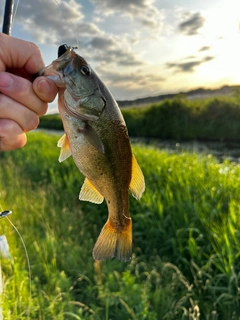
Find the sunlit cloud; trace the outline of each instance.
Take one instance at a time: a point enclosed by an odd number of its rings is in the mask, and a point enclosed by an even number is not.
[[[189,73],[194,72],[196,67],[200,66],[201,64],[205,63],[214,59],[214,57],[212,56],[206,56],[200,59],[198,58],[191,57],[193,59],[189,59],[190,57],[187,59],[189,61],[171,62],[166,63],[166,67],[169,69],[173,69],[174,71],[178,73],[178,72]]]
[[[161,11],[157,9],[154,5],[154,1],[148,0],[125,0],[121,1],[117,0],[110,0],[112,1],[104,0],[100,1],[96,0],[90,0],[96,6],[95,13],[100,17],[104,17],[112,15],[121,15],[127,16],[133,20],[139,20],[143,26],[153,29],[158,32],[162,25],[162,15]]]
[[[156,92],[160,91],[161,85],[165,80],[165,78],[158,74],[146,73],[143,69],[139,69],[135,72],[128,72],[123,70],[115,71],[102,68],[98,69],[100,75],[102,79],[105,83],[112,91],[117,93],[116,95],[117,99],[123,99],[119,93],[123,92],[127,89],[135,98],[140,96],[143,97],[148,92],[150,87],[152,92]]]
[[[211,49],[211,47],[209,46],[202,46],[199,50],[199,52],[207,51]]]
[[[178,28],[180,32],[181,33],[186,35],[191,36],[198,34],[200,28],[201,29],[203,27],[205,20],[205,18],[201,15],[202,14],[198,12],[196,13],[189,14],[189,17],[183,21],[179,24]]]

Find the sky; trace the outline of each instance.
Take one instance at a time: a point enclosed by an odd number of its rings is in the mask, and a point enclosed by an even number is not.
[[[215,88],[223,85],[240,84],[240,0],[234,0],[104,0],[20,0],[12,28],[12,36],[35,42],[40,48],[45,64],[50,64],[57,56],[58,46],[64,43],[78,47],[77,52],[86,59],[114,95],[115,99],[119,100],[134,99],[144,97],[189,90],[201,87],[208,88]],[[4,0],[0,6],[0,20],[1,26],[4,9]],[[57,106],[53,103],[51,111]]]

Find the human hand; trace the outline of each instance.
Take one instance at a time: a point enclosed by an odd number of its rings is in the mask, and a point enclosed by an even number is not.
[[[57,93],[57,89],[54,83],[45,77],[38,77],[33,81],[32,75],[36,74],[38,71],[44,67],[44,63],[42,59],[41,54],[37,46],[32,43],[5,35],[0,32],[0,151],[12,150],[23,147],[26,143],[27,139],[25,133],[36,128],[39,123],[39,116],[46,114],[48,104],[46,103],[53,101]]]

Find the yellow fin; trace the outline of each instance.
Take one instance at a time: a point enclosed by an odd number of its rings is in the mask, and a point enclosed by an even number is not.
[[[93,252],[93,256],[95,260],[101,260],[113,257],[117,257],[120,261],[127,261],[131,259],[132,253],[132,222],[131,218],[126,218],[126,225],[123,230],[119,231],[112,226],[109,219],[104,226],[94,247]]]
[[[99,192],[92,184],[87,178],[86,178],[80,192],[79,197],[80,200],[93,202],[94,203],[99,204],[103,202],[104,198]]]
[[[59,140],[57,144],[57,146],[61,148],[60,154],[59,157],[59,162],[63,162],[65,160],[72,155],[71,154],[71,153],[69,141],[65,133]]]
[[[137,161],[133,154],[132,157],[132,176],[129,188],[130,188],[131,191],[133,196],[137,199],[139,200],[145,190],[145,182],[143,174],[137,162]]]

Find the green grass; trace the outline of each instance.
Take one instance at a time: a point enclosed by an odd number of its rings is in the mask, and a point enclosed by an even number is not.
[[[98,235],[107,217],[106,204],[96,205],[78,200],[79,191],[84,178],[78,171],[70,158],[60,165],[57,160],[59,152],[56,143],[59,137],[42,133],[30,133],[28,137],[28,145],[21,150],[0,153],[1,168],[0,173],[0,203],[3,209],[10,209],[14,211],[10,218],[22,235],[29,253],[32,278],[31,297],[29,291],[29,279],[26,256],[19,236],[6,218],[0,220],[0,234],[5,234],[8,240],[12,257],[11,261],[1,259],[4,281],[4,293],[2,299],[4,319],[102,319],[147,319],[152,320],[205,319],[210,320],[229,319],[240,320],[240,165],[228,162],[220,163],[210,156],[205,157],[187,153],[171,154],[155,149],[138,145],[134,146],[134,152],[146,178],[146,191],[140,201],[130,198],[130,210],[133,221],[133,257],[131,263],[123,263],[115,259],[104,261],[100,263],[94,262],[91,252]]]
[[[188,100],[180,95],[171,100],[167,100],[144,107],[140,108],[123,108],[122,111],[124,117],[131,137],[159,138],[164,139],[170,139],[187,140],[192,139],[225,141],[223,140],[240,141],[240,97],[238,93],[231,96],[223,96],[212,98],[208,98],[196,100]],[[63,126],[59,115],[49,115],[41,117],[40,127],[61,130]]]

